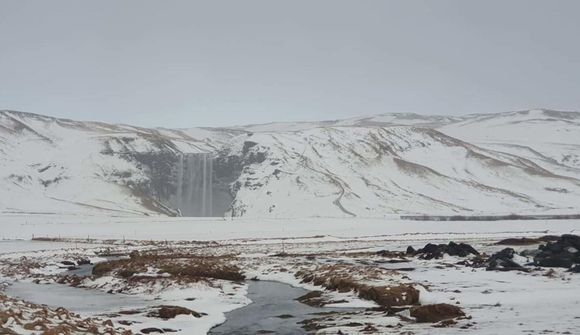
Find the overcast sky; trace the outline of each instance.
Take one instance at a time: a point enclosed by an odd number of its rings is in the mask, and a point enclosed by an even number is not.
[[[267,0],[195,1],[157,0],[44,1],[0,0],[0,108],[78,119],[172,127],[213,126],[282,121],[331,119],[390,112],[412,112],[424,114],[459,114],[507,111],[540,107],[569,110],[580,110],[580,1],[485,0],[477,1],[299,0],[283,1]]]

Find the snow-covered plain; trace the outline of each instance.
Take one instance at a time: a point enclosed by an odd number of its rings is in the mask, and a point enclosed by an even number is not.
[[[116,218],[2,215],[0,228],[5,238],[21,239],[0,241],[0,273],[6,282],[20,280],[43,289],[60,278],[56,273],[66,273],[66,268],[58,268],[59,262],[82,257],[102,261],[98,254],[105,252],[127,255],[132,252],[193,253],[202,257],[228,257],[241,269],[247,278],[276,281],[311,290],[323,290],[330,306],[355,308],[354,312],[333,314],[332,320],[319,320],[320,334],[342,333],[359,335],[368,323],[377,329],[376,333],[390,332],[402,334],[410,331],[416,334],[442,333],[447,334],[532,334],[549,330],[561,334],[573,333],[580,325],[580,276],[559,270],[537,269],[530,272],[499,272],[456,265],[462,258],[447,256],[440,260],[424,260],[409,257],[405,263],[386,262],[377,252],[381,250],[404,251],[408,245],[418,248],[428,243],[467,242],[481,252],[492,253],[504,248],[493,243],[508,237],[536,237],[580,232],[580,220],[556,220],[473,222],[442,222],[408,221],[395,219],[323,218],[284,220],[153,218]],[[153,268],[132,276],[150,279],[136,283],[112,274],[101,277],[84,279],[80,284],[89,292],[113,292],[115,296],[129,295],[160,305],[182,306],[206,315],[199,317],[182,315],[168,321],[148,317],[145,305],[143,311],[120,316],[104,308],[102,318],[111,319],[115,327],[124,327],[136,333],[148,328],[164,328],[177,330],[176,334],[204,334],[212,327],[224,321],[228,311],[248,305],[247,283],[222,280],[205,280],[194,283],[181,283]],[[376,310],[365,310],[376,306],[374,302],[362,299],[352,292],[333,292],[303,281],[296,274],[300,271],[319,272],[345,268],[356,280],[369,285],[411,284],[420,289],[420,303],[451,303],[461,307],[469,317],[448,328],[433,328],[431,324],[414,323]],[[23,256],[32,270],[17,269],[13,266],[22,262]],[[519,250],[538,248],[534,245],[513,247]],[[33,234],[45,241],[29,241]],[[47,242],[46,238],[59,238],[59,242]],[[56,301],[49,305],[56,307],[60,304]],[[31,284],[34,279],[42,284]]]
[[[208,241],[237,239],[250,241],[254,239],[258,240],[288,238],[322,238],[326,239],[371,238],[416,239],[468,237],[497,238],[516,235],[580,233],[580,220],[521,220],[490,222],[484,221],[415,221],[392,218],[305,218],[297,219],[209,218],[175,218],[159,217],[155,218],[139,217],[94,217],[39,215],[1,215],[0,220],[0,239],[30,239],[34,237],[91,239],[144,240],[183,240]]]

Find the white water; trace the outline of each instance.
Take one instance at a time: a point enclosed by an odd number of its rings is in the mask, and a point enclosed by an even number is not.
[[[188,154],[180,155],[177,165],[177,188],[174,203],[183,216],[209,217],[214,216],[213,193],[213,155],[206,153]]]

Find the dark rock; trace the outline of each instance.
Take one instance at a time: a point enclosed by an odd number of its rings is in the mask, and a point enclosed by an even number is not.
[[[78,261],[77,259],[77,264],[80,265],[90,265],[91,263],[92,262],[88,259],[79,259]]]
[[[470,245],[465,243],[460,243],[458,244],[452,241],[447,244],[448,245],[442,244],[437,245],[430,243],[426,244],[423,248],[415,251],[412,247],[407,247],[407,254],[419,255],[420,259],[427,259],[425,260],[435,259],[443,257],[443,254],[447,254],[451,256],[465,257],[471,254],[475,255],[479,255],[478,251]]]
[[[506,248],[492,255],[491,258],[496,259],[513,259],[514,253],[515,255],[515,250],[512,248]]]
[[[546,235],[539,238],[539,240],[543,242],[553,242],[557,241],[560,237],[561,236],[553,235]]]
[[[411,316],[415,318],[419,322],[429,322],[433,323],[465,316],[464,312],[458,307],[453,305],[445,304],[435,304],[431,305],[425,305],[411,308],[410,312]]]
[[[580,236],[568,234],[564,234],[556,241],[547,243],[546,245],[539,247],[540,252],[534,258],[534,264],[538,266],[547,267],[557,267],[570,268],[575,264],[580,264]]]
[[[575,247],[579,250],[580,250],[580,236],[576,235],[569,234],[565,234],[563,235],[562,235],[559,241],[560,241],[565,244]]]
[[[76,266],[76,263],[71,261],[65,261],[67,260],[63,261],[60,263],[66,266]]]
[[[514,271],[512,270],[521,271],[527,271],[529,270],[512,260],[515,254],[515,250],[511,248],[506,248],[492,255],[488,260],[486,270],[505,271]]]
[[[408,246],[406,252],[407,255],[413,255],[417,252],[416,251],[412,246]]]
[[[175,318],[178,315],[193,315],[194,317],[199,318],[203,315],[187,308],[179,306],[157,306],[158,309],[147,314],[148,317],[155,317],[160,318],[166,320]]]
[[[165,332],[161,329],[152,327],[147,328],[141,329],[141,332],[144,334],[160,333],[164,333]]]
[[[571,258],[563,256],[552,255],[550,256],[539,258],[538,255],[534,262],[534,264],[542,267],[553,267],[570,268],[574,264],[574,260]]]
[[[576,273],[580,273],[580,264],[575,265],[574,267],[570,268],[569,272]]]
[[[479,255],[479,252],[474,248],[471,245],[464,243],[455,244],[454,242],[449,242],[448,247],[446,253],[452,256],[456,256],[465,257],[471,254],[475,255]]]
[[[258,143],[251,141],[245,141],[243,145],[242,153],[245,154],[247,154],[251,148],[257,145]]]
[[[541,251],[538,249],[526,249],[519,252],[520,255],[526,257],[534,257],[538,255]]]

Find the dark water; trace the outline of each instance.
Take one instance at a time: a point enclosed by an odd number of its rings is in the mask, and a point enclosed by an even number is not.
[[[295,299],[307,293],[307,290],[290,286],[279,282],[267,281],[251,281],[248,288],[248,296],[253,302],[247,306],[235,310],[226,314],[226,322],[214,328],[208,333],[213,335],[224,334],[234,335],[239,334],[255,334],[272,332],[274,334],[307,334],[298,322],[316,317],[315,313],[326,312],[334,310],[354,310],[349,308],[317,308],[308,306],[297,301]]]
[[[78,265],[76,269],[72,270],[65,271],[61,273],[58,274],[60,275],[75,275],[79,277],[84,277],[91,276],[92,274],[92,270],[94,266],[93,264],[86,264],[82,265]]]

